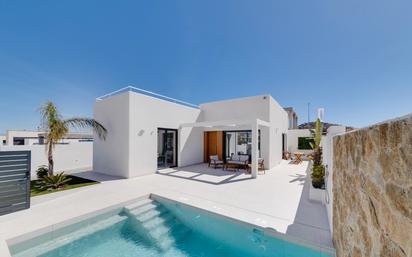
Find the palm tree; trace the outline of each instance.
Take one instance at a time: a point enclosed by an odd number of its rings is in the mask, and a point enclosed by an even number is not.
[[[41,115],[42,127],[46,132],[46,150],[48,158],[48,173],[50,176],[53,175],[54,162],[53,159],[53,151],[55,144],[65,136],[69,131],[69,127],[92,128],[97,135],[100,139],[105,140],[107,133],[106,128],[96,120],[89,118],[82,118],[78,117],[66,119],[62,118],[53,102],[49,101],[40,107],[39,111]]]

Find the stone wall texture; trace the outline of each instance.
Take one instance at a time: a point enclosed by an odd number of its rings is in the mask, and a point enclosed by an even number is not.
[[[400,257],[412,257],[412,114],[402,118],[355,131],[335,137],[333,142],[334,146],[333,152],[334,156],[333,194],[334,198],[333,211],[333,222],[334,228],[333,239],[338,257],[378,256],[389,257],[393,256]]]

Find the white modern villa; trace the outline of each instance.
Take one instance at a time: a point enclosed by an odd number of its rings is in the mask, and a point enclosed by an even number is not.
[[[323,130],[319,118],[316,133],[322,152],[321,157],[324,186],[314,187],[315,155],[309,140],[314,140],[312,129],[297,129],[297,116],[292,107],[284,108],[270,95],[263,95],[205,103],[198,106],[151,92],[129,86],[95,99],[94,118],[108,130],[105,141],[94,137],[93,142],[67,144],[65,149],[56,145],[56,161],[62,171],[87,164],[84,160],[93,160],[93,168],[69,173],[73,177],[93,180],[93,184],[68,190],[64,186],[35,197],[30,191],[30,165],[45,162],[43,145],[13,145],[0,147],[0,257],[152,256],[157,257],[220,256],[243,257],[289,257],[412,256],[410,212],[405,212],[411,205],[406,192],[410,192],[410,169],[412,133],[412,114],[357,130],[348,132],[346,127],[332,124]],[[18,138],[9,142],[32,142]],[[300,159],[308,154],[312,158]]]
[[[287,113],[271,95],[264,95],[206,103],[197,106],[132,87],[123,90],[106,95],[96,100],[94,111],[94,118],[102,123],[111,133],[105,141],[95,139],[93,165],[95,170],[110,175],[128,178],[154,173],[159,169],[171,167],[180,167],[209,161],[210,156],[216,156],[221,161],[231,159],[247,159],[251,165],[251,177],[257,177],[259,159],[266,169],[271,169],[281,162],[283,152],[286,148],[286,140],[289,122]]]

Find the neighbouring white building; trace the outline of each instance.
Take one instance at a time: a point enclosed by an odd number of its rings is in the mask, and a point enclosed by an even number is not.
[[[46,140],[46,133],[43,131],[16,130],[15,130],[7,130],[6,135],[0,137],[0,141],[1,139],[3,145],[9,145],[7,146],[18,145],[29,145],[44,144]],[[59,141],[58,144],[63,144],[79,142],[93,142],[93,135],[90,133],[68,133],[64,138]]]
[[[287,150],[288,113],[269,95],[263,95],[208,103],[197,106],[133,87],[128,87],[96,99],[94,110],[94,118],[103,124],[108,130],[108,135],[105,141],[94,138],[93,165],[94,170],[103,173],[128,178],[151,174],[162,168],[191,165],[208,161],[210,155],[218,155],[222,161],[229,157],[244,155],[249,156],[252,176],[257,177],[258,158],[263,158],[266,169],[270,169],[281,162],[283,151]]]
[[[55,163],[55,168],[56,172],[69,172],[92,169],[93,147],[93,135],[90,133],[69,133],[55,145],[53,154]],[[31,151],[31,178],[36,180],[36,171],[38,167],[48,164],[47,156],[44,142],[47,140],[45,132],[41,131],[13,130],[8,130],[5,136],[0,136],[0,151]]]
[[[289,129],[287,139],[288,139],[287,146],[288,144],[287,151],[291,153],[298,152],[300,152],[304,154],[309,154],[313,152],[313,150],[306,144],[302,144],[302,140],[303,142],[306,140],[314,137],[313,132],[309,129]]]
[[[287,112],[289,121],[288,126],[289,129],[297,129],[298,127],[298,118],[297,114],[294,110],[293,107],[287,107],[283,109]]]
[[[0,135],[0,145],[5,145],[6,143],[6,136],[4,135]]]

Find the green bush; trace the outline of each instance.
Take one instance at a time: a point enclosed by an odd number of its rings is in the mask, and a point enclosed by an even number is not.
[[[45,165],[41,165],[43,166],[39,166],[37,170],[36,171],[36,172],[38,179],[42,179],[44,177],[48,175],[48,167]]]
[[[324,185],[325,167],[322,165],[316,165],[318,166],[313,166],[312,175],[311,173],[312,183],[313,187],[318,188],[323,188],[324,186]]]
[[[63,172],[58,174],[49,176],[45,176],[38,182],[41,189],[56,190],[64,187],[68,181],[69,182],[71,179],[72,178],[68,178]]]
[[[315,141],[313,137],[298,137],[298,149],[301,150],[312,150],[312,143],[313,145]]]

